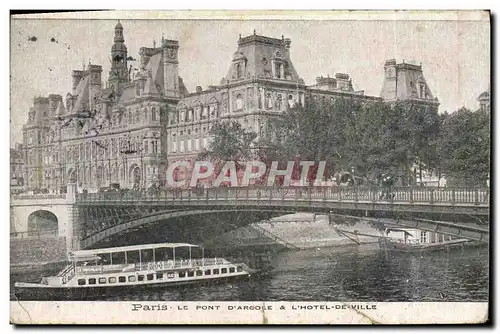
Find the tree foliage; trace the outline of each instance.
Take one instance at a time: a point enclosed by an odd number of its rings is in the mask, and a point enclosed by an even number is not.
[[[342,171],[354,171],[355,175],[371,183],[379,183],[382,174],[391,175],[403,185],[414,184],[416,167],[463,179],[487,180],[489,173],[490,117],[487,111],[472,111],[463,109],[451,114],[438,114],[437,107],[405,101],[389,103],[381,101],[362,102],[351,98],[339,98],[335,100],[308,97],[304,107],[300,104],[288,109],[278,116],[268,119],[267,130],[257,142],[257,134],[246,130],[236,121],[215,123],[210,132],[212,139],[208,149],[199,156],[220,160],[243,161],[255,158],[254,153],[258,153],[261,160],[269,162],[273,160],[290,161],[306,160],[327,162],[327,176]]]
[[[302,160],[326,160],[330,174],[344,170],[351,171],[369,181],[376,182],[382,173],[389,173],[399,178],[404,185],[411,182],[411,166],[419,162],[432,167],[435,157],[436,138],[439,132],[439,118],[436,108],[405,102],[399,102],[391,104],[379,101],[363,103],[350,98],[339,98],[333,101],[326,99],[308,99],[304,107],[300,105],[290,109],[272,122],[273,133],[265,139],[267,143],[262,145],[284,159],[290,159],[297,156]]]
[[[484,186],[489,176],[490,164],[490,113],[487,111],[479,110],[474,112],[465,108],[463,108],[443,118],[437,148],[437,154],[438,158],[437,163],[438,168],[451,179],[464,181],[458,185],[476,185],[479,183]]]
[[[221,121],[214,123],[209,132],[210,142],[207,148],[200,154],[200,158],[205,159],[210,159],[224,161],[245,161],[252,157],[252,146],[254,141],[257,136],[255,132],[245,130],[235,119],[230,121]]]

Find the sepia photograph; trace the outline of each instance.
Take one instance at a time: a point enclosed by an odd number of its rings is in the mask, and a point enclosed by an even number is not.
[[[331,324],[370,323],[374,324],[483,323],[488,320],[490,290],[491,50],[490,11],[118,11],[10,14],[10,321],[14,324],[78,323],[141,324]]]

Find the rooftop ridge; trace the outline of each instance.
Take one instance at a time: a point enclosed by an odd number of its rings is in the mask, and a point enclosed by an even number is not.
[[[238,41],[238,45],[241,45],[253,43],[260,43],[272,45],[277,46],[285,46],[285,39],[283,38],[276,38],[259,35],[253,34],[255,35],[251,35],[244,37],[240,38]]]

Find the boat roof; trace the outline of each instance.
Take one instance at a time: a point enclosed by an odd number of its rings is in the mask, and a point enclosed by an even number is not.
[[[108,253],[116,253],[121,252],[143,250],[148,249],[167,248],[190,247],[201,247],[197,245],[185,243],[158,243],[154,244],[147,244],[117,247],[96,249],[85,250],[73,251],[69,253],[70,256],[75,257],[91,256],[94,255]]]
[[[83,255],[71,253],[69,255],[69,260],[72,261],[93,261],[100,260],[101,258],[95,254],[83,254]]]

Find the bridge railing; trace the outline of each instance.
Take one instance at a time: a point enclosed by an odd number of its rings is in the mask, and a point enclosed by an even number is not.
[[[106,192],[97,193],[77,194],[77,201],[108,201],[112,202],[121,201],[145,201],[166,200],[176,202],[206,201],[230,199],[235,200],[271,200],[275,199],[302,201],[316,201],[320,200],[333,201],[385,203],[389,202],[406,203],[441,203],[458,204],[462,203],[479,204],[489,204],[489,188],[448,188],[426,187],[393,187],[389,188],[379,187],[258,187],[237,188],[222,187],[221,188],[191,189],[173,189],[154,192],[150,191]]]
[[[14,195],[11,197],[15,200],[35,200],[54,199],[66,199],[66,194],[35,194],[31,195]]]

